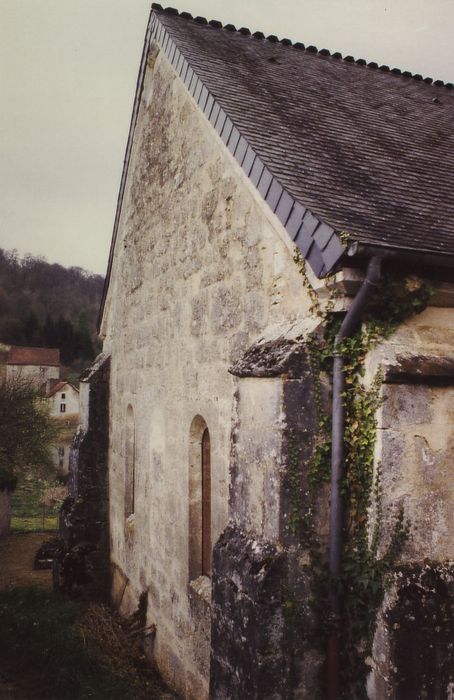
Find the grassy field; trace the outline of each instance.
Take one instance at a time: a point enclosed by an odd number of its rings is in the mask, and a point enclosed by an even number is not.
[[[46,506],[42,504],[46,491],[53,486],[52,481],[34,477],[31,473],[21,477],[15,490],[12,496],[12,509],[11,528],[12,532],[56,531],[58,524],[58,512],[60,504],[56,503],[52,506]]]
[[[54,472],[49,473],[45,478],[42,474],[37,475],[31,470],[27,470],[19,477],[17,486],[12,497],[12,509],[11,532],[20,532],[55,531],[58,527],[58,513],[63,495],[60,488],[60,493],[53,494],[60,497],[52,503],[49,495],[51,491],[55,491],[57,471],[57,464]],[[59,426],[58,445],[64,446],[68,451],[78,424],[78,415],[71,414],[63,418],[56,418],[52,420]],[[46,500],[48,505],[43,505]]]
[[[55,424],[59,427],[59,437],[60,441],[70,443],[74,435],[79,424],[79,414],[64,414],[63,413],[64,417],[53,417],[52,419]]]

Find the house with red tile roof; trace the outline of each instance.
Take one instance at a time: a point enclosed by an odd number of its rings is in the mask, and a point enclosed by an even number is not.
[[[117,208],[99,325],[104,353],[85,377],[83,429],[79,435],[81,466],[98,480],[103,526],[84,530],[82,537],[110,559],[112,601],[125,616],[140,611],[144,629],[155,630],[145,646],[168,683],[189,700],[368,697],[378,699],[447,696],[453,689],[454,657],[448,645],[453,633],[454,561],[454,493],[452,487],[454,404],[454,92],[452,84],[270,36],[154,5],[146,34]],[[108,481],[110,497],[101,496]]]
[[[60,373],[60,353],[59,349],[36,347],[29,347],[11,346],[8,352],[6,364],[7,369],[6,372],[7,379],[15,377],[20,377],[30,380],[39,388],[44,383],[50,380],[55,380],[59,379]]]

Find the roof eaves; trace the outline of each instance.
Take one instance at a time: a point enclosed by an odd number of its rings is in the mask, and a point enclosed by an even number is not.
[[[56,385],[52,387],[48,393],[49,398],[56,394],[57,392],[61,391],[64,387],[68,386],[78,393],[79,393],[79,389],[73,384],[71,382],[65,381],[61,381],[56,384]]]
[[[389,245],[385,243],[377,243],[362,241],[352,241],[348,246],[345,258],[352,261],[370,257],[376,255],[380,255],[389,259],[398,259],[405,262],[414,264],[416,263],[439,268],[454,268],[454,256],[452,253],[440,251],[436,252],[430,249],[418,248],[419,249],[396,245]]]
[[[55,384],[55,385],[51,387],[47,394],[47,397],[50,398],[65,386],[65,382],[61,381],[60,381]]]

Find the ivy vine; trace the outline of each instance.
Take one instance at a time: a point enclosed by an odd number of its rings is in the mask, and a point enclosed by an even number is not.
[[[351,337],[344,339],[338,348],[344,359],[345,384],[344,403],[346,413],[344,475],[342,490],[346,515],[342,572],[339,581],[331,583],[339,587],[343,602],[341,619],[332,621],[326,599],[329,583],[326,560],[316,536],[313,520],[320,489],[330,478],[331,446],[331,417],[324,411],[322,393],[324,377],[332,375],[334,341],[341,322],[340,315],[334,313],[333,292],[323,308],[307,277],[304,262],[298,252],[295,257],[311,300],[311,309],[324,323],[324,338],[311,337],[307,343],[314,382],[315,402],[319,428],[316,445],[309,463],[305,465],[308,481],[305,511],[301,509],[299,497],[291,507],[290,528],[310,552],[312,576],[317,593],[313,603],[321,623],[323,638],[335,624],[340,641],[342,697],[357,700],[367,699],[366,684],[378,609],[382,603],[387,583],[409,534],[410,525],[401,508],[395,515],[395,522],[388,546],[381,555],[382,548],[381,469],[373,466],[377,424],[376,418],[383,378],[379,372],[369,388],[365,387],[362,380],[366,355],[377,344],[390,336],[405,319],[422,311],[428,303],[433,292],[427,283],[415,276],[398,279],[389,274],[383,276],[377,292],[365,310],[362,328]],[[294,444],[292,453],[297,460],[297,449]],[[291,486],[298,494],[296,481]]]

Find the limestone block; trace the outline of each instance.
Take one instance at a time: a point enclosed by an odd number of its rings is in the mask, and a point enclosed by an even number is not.
[[[225,285],[219,285],[216,288],[212,298],[211,317],[211,324],[214,334],[223,334],[226,330],[238,327],[242,320],[242,311],[243,301],[238,288],[232,288]]]
[[[383,400],[381,428],[385,429],[394,427],[397,421],[401,424],[414,424],[414,425],[426,423],[431,420],[431,392],[430,387],[423,385],[409,385],[405,384],[385,387],[382,394]]]
[[[423,564],[413,564],[401,567],[393,576],[385,596],[384,604],[379,616],[373,644],[373,658],[369,660],[372,669],[368,681],[368,696],[370,700],[418,698],[451,697],[454,660],[452,641],[454,631],[454,617],[452,607],[454,591],[454,571],[452,562],[433,562],[427,561]]]

